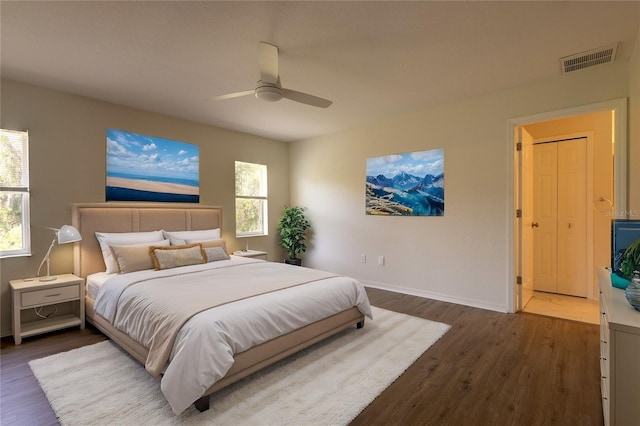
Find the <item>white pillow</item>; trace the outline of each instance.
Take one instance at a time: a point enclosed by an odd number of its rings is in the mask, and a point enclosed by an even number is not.
[[[164,239],[162,231],[152,231],[150,232],[139,232],[117,233],[105,233],[97,232],[95,233],[100,245],[107,273],[118,273],[118,265],[114,257],[110,245],[131,245],[135,244],[142,245],[154,245],[149,243],[161,242]]]
[[[214,229],[203,230],[187,231],[162,231],[165,239],[171,239],[171,245],[181,245],[186,244],[186,240],[196,240],[200,241],[218,239],[220,238],[220,231],[219,227]]]

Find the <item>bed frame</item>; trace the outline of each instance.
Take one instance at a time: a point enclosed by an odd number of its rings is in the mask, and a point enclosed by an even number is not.
[[[82,240],[74,245],[74,275],[84,278],[93,273],[104,271],[105,267],[99,244],[95,236],[95,232],[139,232],[160,230],[175,231],[222,228],[222,209],[218,207],[195,204],[163,203],[111,203],[86,203],[72,204],[72,225],[76,227],[82,236]],[[194,403],[199,412],[209,409],[209,396],[214,392],[311,345],[354,325],[360,328],[364,326],[364,316],[354,307],[320,321],[311,324],[235,355],[234,364],[225,377],[214,384]],[[87,294],[85,300],[87,320],[137,360],[144,364],[148,353],[147,349],[122,332],[116,329],[102,317],[95,313],[94,302]]]

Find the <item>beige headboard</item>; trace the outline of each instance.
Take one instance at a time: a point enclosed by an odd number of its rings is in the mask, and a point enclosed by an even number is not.
[[[222,228],[222,208],[197,204],[167,203],[129,203],[111,202],[109,203],[84,203],[72,204],[72,225],[78,229],[82,237],[81,241],[75,244],[74,251],[74,274],[83,278],[90,274],[106,270],[98,242],[95,236],[95,232],[139,232],[159,230],[176,231]]]

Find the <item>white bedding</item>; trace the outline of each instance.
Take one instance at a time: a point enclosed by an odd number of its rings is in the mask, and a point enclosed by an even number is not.
[[[115,274],[111,274],[104,272],[99,272],[87,276],[86,281],[86,290],[87,294],[90,298],[95,300],[97,296],[99,289],[106,280],[112,277],[118,276]]]
[[[178,414],[200,397],[207,389],[224,376],[233,364],[233,355],[301,327],[355,306],[365,315],[371,318],[371,311],[368,299],[362,285],[351,278],[337,276],[305,284],[222,305],[202,312],[189,319],[178,332],[170,356],[170,362],[163,373],[161,388],[173,411]],[[144,279],[155,276],[165,276],[182,272],[191,272],[247,263],[263,262],[255,259],[233,257],[229,260],[160,271],[141,271],[105,279],[98,291],[96,299],[96,310],[108,318],[116,309],[113,300],[108,299],[107,294],[120,294],[112,289],[122,285],[123,281]],[[215,292],[216,282],[211,282],[211,289]],[[135,335],[135,330],[122,330]]]

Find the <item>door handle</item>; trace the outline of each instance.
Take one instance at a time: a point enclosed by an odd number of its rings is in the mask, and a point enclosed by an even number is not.
[[[534,221],[531,225],[532,228],[536,228],[539,227],[539,224],[535,222]]]

